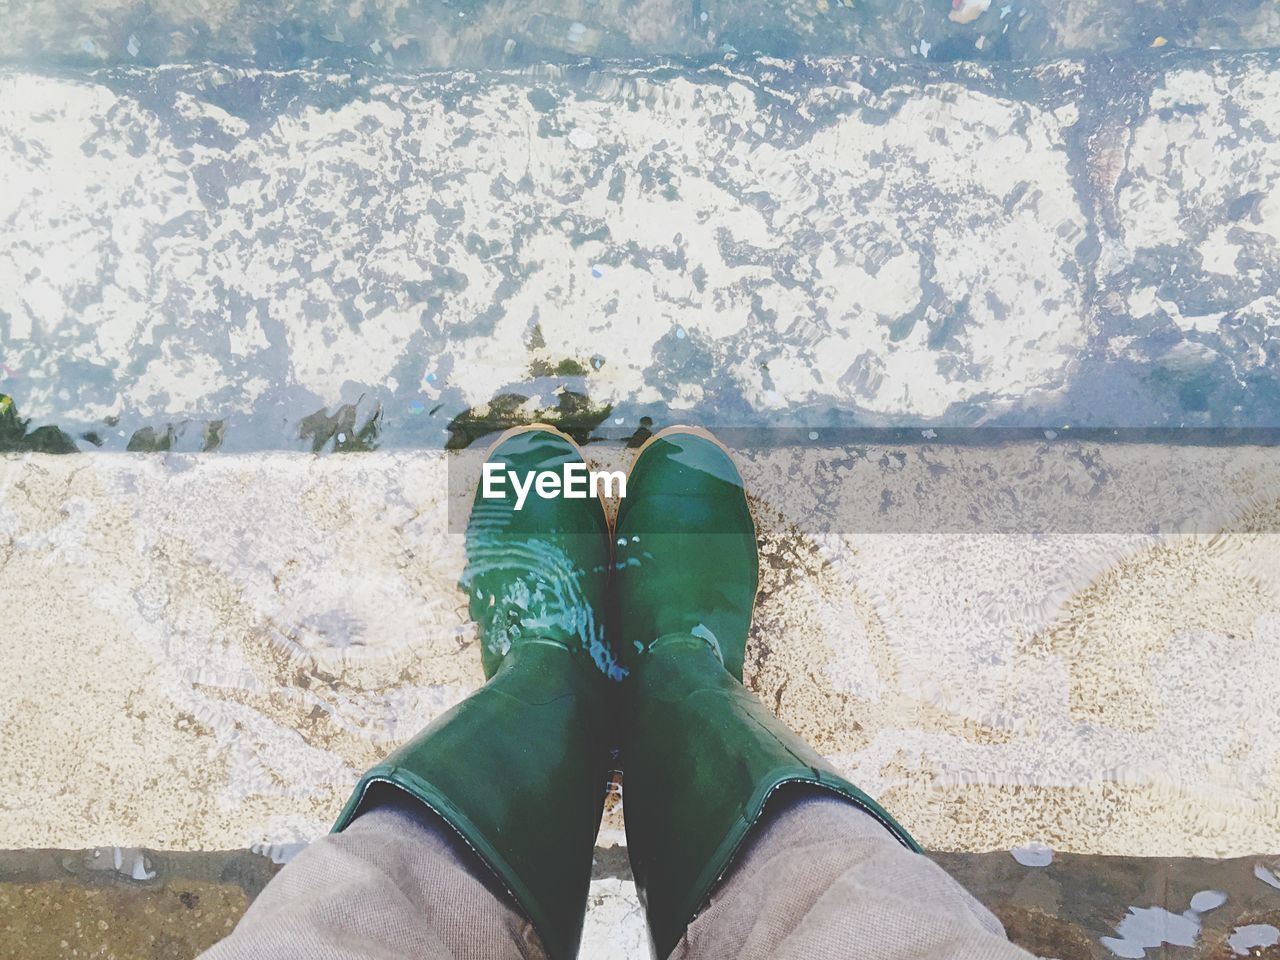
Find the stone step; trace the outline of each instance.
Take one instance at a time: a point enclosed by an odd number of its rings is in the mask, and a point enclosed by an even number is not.
[[[760,527],[764,576],[747,657],[747,683],[771,709],[890,809],[932,850],[1007,850],[1035,841],[1060,851],[1131,856],[1243,856],[1280,850],[1278,660],[1270,654],[1280,636],[1280,489],[1270,448],[1193,448],[1170,460],[1169,448],[1091,447],[1065,442],[1029,448],[862,450],[841,448],[746,450],[740,455]],[[0,692],[6,736],[0,743],[0,848],[78,848],[114,844],[180,851],[302,843],[324,832],[359,773],[482,682],[464,598],[454,586],[463,566],[463,542],[449,504],[479,457],[422,452],[322,457],[302,455],[36,455],[0,457],[0,609],[8,611]],[[1168,529],[1105,508],[1090,526],[1068,524],[1042,504],[1139,503]],[[623,843],[621,811],[613,800],[601,844]],[[629,450],[592,445],[598,466],[625,466]]]
[[[1269,51],[1003,64],[913,64],[874,59],[736,60],[707,64],[539,66],[528,71],[375,76],[347,71],[275,71],[211,65],[56,72],[11,67],[0,71],[0,165],[7,183],[0,201],[0,388],[35,425],[58,425],[79,447],[256,450],[344,446],[441,447],[493,409],[635,428],[642,416],[734,427],[779,424],[1280,427],[1280,140],[1280,53]]]

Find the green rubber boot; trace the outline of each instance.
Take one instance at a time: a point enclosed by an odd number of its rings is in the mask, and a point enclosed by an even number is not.
[[[540,498],[532,487],[520,511],[507,481],[502,499],[483,499],[478,491],[466,534],[467,566],[461,585],[469,593],[469,612],[478,625],[486,684],[364,775],[333,829],[338,832],[392,789],[421,801],[455,830],[492,870],[531,921],[552,960],[567,960],[577,955],[590,879],[593,851],[607,785],[612,734],[610,722],[619,671],[605,642],[602,618],[610,558],[607,523],[599,499]],[[573,442],[548,428],[508,432],[486,458],[522,476],[583,459]]]
[[[658,959],[667,958],[704,904],[776,790],[787,784],[802,784],[841,797],[872,815],[906,847],[919,850],[913,839],[876,802],[843,778],[774,716],[742,684],[743,659],[758,577],[755,530],[740,476],[728,454],[708,433],[675,427],[654,437],[642,448],[629,476],[615,536],[616,614],[610,626],[629,669],[627,718],[623,735],[624,811],[630,858]]]

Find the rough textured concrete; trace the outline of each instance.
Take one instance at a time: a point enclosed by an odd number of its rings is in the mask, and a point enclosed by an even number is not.
[[[1277,425],[1280,312],[1280,76],[1273,53],[1006,66],[968,63],[934,67],[875,60],[725,62],[701,67],[583,67],[378,79],[335,73],[168,68],[63,76],[10,69],[0,73],[0,158],[8,183],[0,204],[0,331],[5,343],[1,386],[27,415],[120,450],[143,427],[199,450],[213,422],[224,449],[304,446],[308,414],[344,403],[383,409],[383,444],[439,447],[452,417],[513,391],[537,407],[572,389],[631,426],[642,412],[724,426],[757,423],[1029,423],[1033,425]]]
[[[276,456],[32,456],[0,459],[0,606],[9,611],[3,676],[3,847],[64,847],[115,843],[187,850],[304,841],[324,831],[358,773],[481,682],[473,630],[454,584],[463,564],[461,537],[448,529],[445,455]],[[838,472],[849,451],[815,451],[807,467],[784,450],[744,456],[761,528],[765,576],[748,656],[748,682],[772,708],[897,814],[931,849],[1006,849],[1039,840],[1058,850],[1129,855],[1231,856],[1280,850],[1278,661],[1270,653],[1280,630],[1277,499],[1262,504],[1246,487],[1234,533],[1186,535],[1135,530],[1004,534],[893,532],[807,526],[786,514],[787,492],[812,477],[829,498],[898,504],[917,523],[912,493],[937,464],[921,453],[908,471],[887,457],[876,487],[850,482]],[[1081,452],[1065,443],[1047,458],[1075,464]],[[617,812],[606,822],[605,846],[619,840]],[[1186,467],[1169,497],[1197,484]],[[1200,477],[1222,468],[1206,453]],[[998,499],[1016,505],[1016,484]],[[1162,488],[1142,484],[1150,501]]]

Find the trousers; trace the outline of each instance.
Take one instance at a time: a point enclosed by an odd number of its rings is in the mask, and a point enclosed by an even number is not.
[[[879,824],[853,805],[817,792],[805,792],[768,811],[672,955],[676,960],[835,960],[856,957],[860,960],[1028,960],[1032,955],[1008,942],[999,920],[929,858],[906,850]],[[203,960],[383,960],[412,957],[439,960],[540,960],[545,957],[535,931],[481,860],[432,812],[410,800],[393,800],[363,814],[343,832],[312,843],[280,871],[250,907],[230,936],[201,955]]]

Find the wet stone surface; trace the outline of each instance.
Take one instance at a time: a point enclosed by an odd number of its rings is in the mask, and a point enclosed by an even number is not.
[[[273,873],[271,860],[245,852],[207,854],[103,848],[85,851],[40,850],[0,851],[0,959],[29,958],[114,957],[142,960],[188,960],[226,935]],[[146,876],[132,873],[135,857],[147,865]]]
[[[206,0],[198,5],[172,0],[57,0],[7,0],[0,59],[87,64],[215,60],[246,65],[287,67],[314,62],[357,63],[378,68],[517,66],[531,62],[572,61],[585,57],[707,56],[735,50],[779,56],[864,54],[927,59],[1037,60],[1069,53],[1113,53],[1151,47],[1256,48],[1280,44],[1280,13],[1266,0],[1071,0],[754,0],[531,0],[313,0]]]
[[[35,428],[55,424],[81,449],[367,449],[370,445],[444,447],[503,405],[533,415],[565,407],[590,426],[604,422],[634,430],[643,416],[724,426],[773,425],[1276,426],[1280,402],[1280,112],[1278,54],[1172,53],[1159,50],[1122,60],[1067,60],[1037,66],[727,59],[710,65],[537,67],[525,72],[376,77],[350,72],[270,72],[207,66],[67,73],[0,71],[0,160],[9,181],[0,205],[0,386]]]
[[[1011,939],[1040,957],[1062,960],[1109,960],[1113,957],[1162,956],[1173,947],[1177,956],[1218,960],[1240,957],[1274,958],[1280,954],[1267,935],[1280,924],[1280,893],[1256,880],[1256,857],[1230,860],[1130,858],[1059,854],[1046,867],[1023,867],[1006,853],[930,853],[999,917]],[[111,848],[94,851],[0,851],[0,959],[51,960],[72,956],[113,956],[144,960],[188,960],[228,932],[279,865],[249,852],[175,853],[136,851],[155,867],[154,877],[141,882],[117,871],[84,870],[82,865],[113,853]],[[638,960],[649,954],[624,849],[598,849],[582,955],[587,960],[612,956]],[[1129,931],[1130,940],[1116,936],[1118,927]]]
[[[934,850],[1013,850],[1034,863],[1037,841],[1058,852],[1229,858],[1280,849],[1279,707],[1280,511],[1275,458],[1266,449],[1091,447],[1062,442],[1012,450],[780,448],[739,452],[760,533],[762,583],[746,654],[746,683],[771,710]],[[10,704],[0,765],[8,789],[0,800],[0,848],[82,847],[106,842],[198,851],[266,845],[277,854],[324,834],[359,775],[483,682],[474,626],[457,583],[464,567],[463,536],[450,526],[450,500],[471,500],[450,486],[451,460],[475,453],[200,455],[0,456],[0,608],[21,612],[8,624],[0,703]],[[633,452],[619,446],[591,445],[592,468],[623,469]],[[103,759],[94,778],[66,778],[87,757]],[[121,856],[129,875],[153,869]]]

